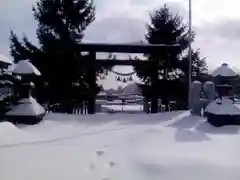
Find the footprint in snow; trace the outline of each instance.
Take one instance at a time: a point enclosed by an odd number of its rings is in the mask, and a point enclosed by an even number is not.
[[[109,162],[109,166],[112,167],[116,165],[116,163],[114,162]]]
[[[94,164],[90,164],[89,168],[90,170],[94,170],[95,169],[95,165]]]
[[[103,150],[100,150],[96,151],[97,156],[102,156],[105,152]]]
[[[103,178],[100,180],[109,180],[109,178]]]

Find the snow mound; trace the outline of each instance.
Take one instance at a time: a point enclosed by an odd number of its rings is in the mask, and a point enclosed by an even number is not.
[[[38,132],[33,131],[29,131],[28,128],[30,126],[25,126],[19,127],[9,122],[0,122],[0,150],[5,147],[20,146],[25,144],[29,144],[40,141],[45,140],[43,135],[38,133]],[[30,127],[34,128],[33,126]]]
[[[11,123],[9,122],[1,122],[0,125],[0,144],[11,144],[18,143],[21,139],[21,142],[23,138],[25,141],[31,137],[32,135],[25,132],[21,130]]]
[[[7,135],[4,133],[10,133],[15,132],[19,130],[16,126],[9,122],[1,122],[0,125],[0,134],[3,135],[1,134]]]

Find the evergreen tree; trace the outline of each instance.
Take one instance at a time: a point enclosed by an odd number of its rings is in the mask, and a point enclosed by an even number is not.
[[[198,80],[200,80],[202,74],[207,74],[208,70],[206,61],[206,58],[201,58],[200,55],[200,51],[198,48],[196,51],[192,50],[192,73],[193,79]],[[189,58],[188,54],[182,57],[181,65],[181,69],[185,76],[188,77]]]
[[[187,52],[189,40],[188,26],[183,23],[183,19],[178,15],[174,15],[165,4],[164,6],[152,14],[150,16],[150,24],[148,24],[148,31],[145,37],[149,44],[163,44],[170,45],[177,44],[181,45],[177,48],[172,48],[164,47],[157,52],[146,54],[147,61],[142,63],[135,67],[137,74],[142,81],[147,85],[151,86],[150,90],[147,91],[151,94],[152,102],[152,113],[157,112],[157,98],[160,97],[165,105],[168,105],[168,101],[170,97],[174,95],[171,89],[175,84],[179,84],[180,80],[184,78],[181,82],[183,82],[185,87],[187,86],[186,82],[188,74],[188,56]],[[206,64],[204,59],[199,59],[199,50],[198,50],[192,54],[193,64],[193,69],[198,71],[199,74],[201,71],[205,71]],[[191,40],[193,41],[196,33],[192,32]],[[187,95],[187,89],[185,89],[186,93]]]
[[[65,102],[77,97],[80,94],[76,94],[76,88],[80,91],[87,92],[88,84],[88,68],[91,67],[89,61],[89,56],[81,54],[79,44],[82,40],[84,35],[84,31],[95,18],[95,9],[91,0],[39,0],[33,8],[33,14],[35,19],[38,23],[37,34],[37,38],[39,42],[39,46],[36,46],[31,43],[25,35],[21,41],[12,30],[11,32],[10,40],[12,45],[10,46],[11,54],[16,62],[23,59],[30,59],[35,66],[42,72],[42,80],[48,84],[48,96],[52,102],[56,101]],[[107,73],[101,67],[97,67],[98,73]]]

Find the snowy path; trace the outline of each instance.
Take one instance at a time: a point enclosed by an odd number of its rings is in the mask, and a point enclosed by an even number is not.
[[[8,123],[0,123],[0,167],[1,171],[0,176],[0,180],[51,180],[55,179],[60,180],[77,180],[81,179],[86,180],[135,180],[161,179],[174,180],[199,179],[238,180],[240,177],[239,166],[240,168],[240,139],[239,128],[235,126],[220,128],[214,128],[207,124],[204,119],[196,117],[190,117],[188,112],[174,112],[154,115],[136,114],[125,114],[107,115],[101,114],[93,116],[77,116],[54,114],[49,114],[41,124],[34,126],[16,127]]]

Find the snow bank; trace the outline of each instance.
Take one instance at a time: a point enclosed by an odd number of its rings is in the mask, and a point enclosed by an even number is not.
[[[4,134],[18,131],[18,128],[17,130],[16,126],[9,122],[1,122],[0,125],[0,131],[1,135],[5,135]]]
[[[26,131],[20,129],[16,127],[16,126],[9,122],[1,122],[0,125],[0,146],[4,144],[7,145],[7,144],[11,145],[12,144],[19,143],[19,140],[21,140],[21,144],[23,142],[30,142],[34,141],[35,137],[34,139],[33,134],[31,134]]]

